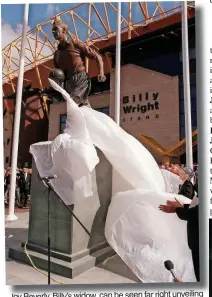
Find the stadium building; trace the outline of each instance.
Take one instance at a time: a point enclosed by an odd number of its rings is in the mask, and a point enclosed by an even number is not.
[[[182,56],[181,23],[181,12],[179,7],[166,11],[157,5],[158,13],[147,15],[145,1],[137,4],[144,16],[142,22],[133,24],[130,14],[132,4],[128,4],[128,20],[122,15],[123,22],[126,26],[122,28],[121,67],[121,126],[145,145],[152,153],[159,162],[185,162],[185,133]],[[46,96],[42,96],[39,91],[49,87],[48,75],[53,67],[52,56],[55,48],[50,36],[45,33],[43,28],[48,25],[50,29],[52,20],[49,20],[28,33],[28,40],[33,37],[34,55],[28,53],[25,65],[24,86],[22,101],[22,111],[19,148],[19,163],[31,162],[31,156],[29,152],[29,147],[32,143],[53,139],[64,130],[66,117],[66,103],[56,98],[50,102]],[[86,61],[87,69],[92,82],[92,86],[89,98],[92,108],[105,113],[114,119],[115,81],[115,33],[111,30],[105,14],[105,23],[101,18],[96,6],[89,4],[81,4],[67,12],[61,14],[61,18],[70,13],[76,17],[79,9],[86,5],[96,13],[102,26],[106,26],[107,35],[98,36],[97,31],[87,23],[87,30],[94,30],[95,39],[87,38],[86,40],[92,47],[100,52],[103,58],[105,71],[107,78],[105,83],[97,82],[98,71],[94,61]],[[3,69],[4,115],[4,131],[5,167],[9,166],[11,161],[12,134],[13,128],[17,78],[17,70],[13,64],[17,64],[14,48],[18,48],[21,42],[21,38],[8,45],[3,51],[4,62]],[[195,39],[195,10],[193,2],[188,2],[188,9],[189,48],[190,64],[190,74],[194,162],[197,158],[197,126],[196,93],[196,62]],[[9,72],[5,70],[9,57],[11,68]],[[38,38],[39,34],[44,34],[45,38]],[[73,26],[74,37],[78,36]],[[103,4],[105,9],[111,4]],[[41,53],[46,46],[46,54]],[[36,57],[40,51],[40,58]],[[116,11],[112,3],[112,8]]]

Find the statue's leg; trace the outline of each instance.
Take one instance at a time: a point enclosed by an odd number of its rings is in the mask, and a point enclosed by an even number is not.
[[[85,106],[91,107],[89,102],[88,99],[88,95],[90,91],[90,81],[86,73],[84,72],[73,75],[68,79],[67,79],[65,83],[65,88],[66,90],[77,104],[80,106],[86,105]]]
[[[91,108],[90,101],[89,103],[88,96],[89,95],[91,88],[91,82],[86,73],[86,82],[85,86],[86,85],[82,93],[81,98],[81,105],[83,105]]]

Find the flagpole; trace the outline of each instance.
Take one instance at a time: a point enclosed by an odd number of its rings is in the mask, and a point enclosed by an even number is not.
[[[120,77],[121,59],[121,2],[118,2],[117,5],[118,5],[117,10],[117,22],[116,41],[116,56],[115,75],[115,120],[118,125],[120,125]]]
[[[117,2],[117,21],[116,40],[116,51],[115,70],[115,98],[114,103],[115,115],[114,119],[118,126],[119,124],[120,126],[120,80],[121,60],[121,2]],[[112,193],[115,194],[117,189],[116,190],[115,186],[117,183],[117,179],[120,179],[119,175],[113,167],[112,174]]]
[[[22,96],[23,85],[24,71],[25,50],[26,46],[26,37],[28,22],[29,8],[29,4],[25,4],[24,7],[24,15],[22,33],[22,39],[20,57],[19,69],[18,80],[15,105],[15,116],[13,136],[12,153],[12,168],[10,185],[9,200],[9,212],[7,216],[6,217],[6,221],[12,221],[17,219],[17,216],[15,214],[15,200],[16,180],[16,176],[18,156],[19,137],[20,123],[21,114]]]
[[[184,93],[184,105],[185,123],[185,127],[186,149],[186,163],[187,167],[193,169],[193,156],[192,135],[192,129],[191,110],[191,106],[190,85],[190,81],[189,60],[189,54],[188,33],[188,28],[187,7],[187,1],[183,1],[182,6],[182,43],[183,71]]]

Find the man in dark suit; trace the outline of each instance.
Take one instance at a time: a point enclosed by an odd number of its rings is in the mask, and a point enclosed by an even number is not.
[[[177,207],[176,209],[176,213],[178,217],[182,220],[183,220],[187,221],[187,229],[188,245],[192,253],[192,257],[193,261],[194,269],[197,281],[200,281],[199,262],[199,230],[198,209],[198,205],[196,206],[191,208],[183,207]]]
[[[21,183],[20,179],[21,177],[21,173],[20,169],[17,169],[16,174],[16,187],[15,194],[16,200],[15,200],[18,207],[20,207],[21,203],[21,190],[20,185],[21,187],[20,183]]]
[[[21,175],[21,192],[23,201],[22,203],[22,207],[26,207],[27,205],[28,200],[30,192],[31,180],[31,175],[28,171],[28,168],[23,168],[23,171]]]
[[[162,211],[168,213],[176,213],[179,218],[179,219],[187,221],[187,231],[188,245],[192,253],[192,257],[195,274],[196,278],[198,282],[200,281],[199,260],[199,226],[198,205],[189,208],[189,204],[182,204],[178,201],[174,201],[167,201],[167,205],[160,205],[159,208]],[[195,189],[197,192],[197,196],[198,194],[198,185],[196,180],[196,185]]]

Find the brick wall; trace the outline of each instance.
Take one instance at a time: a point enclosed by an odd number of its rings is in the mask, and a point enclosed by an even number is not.
[[[138,139],[141,134],[152,138],[167,149],[175,145],[179,140],[179,102],[178,77],[172,77],[134,65],[129,64],[121,67],[121,116],[120,114],[121,125],[126,131]],[[114,118],[115,82],[115,74],[112,72],[111,79],[110,113],[112,118]],[[137,109],[142,108],[144,112],[149,106],[150,110],[142,114],[141,110],[137,111]],[[124,113],[124,108],[129,110],[130,106],[132,107],[130,113]],[[152,106],[154,103],[154,110],[151,110]],[[147,94],[148,92],[148,100],[146,99]],[[157,100],[153,99],[157,96]],[[133,107],[135,107],[133,113]]]

